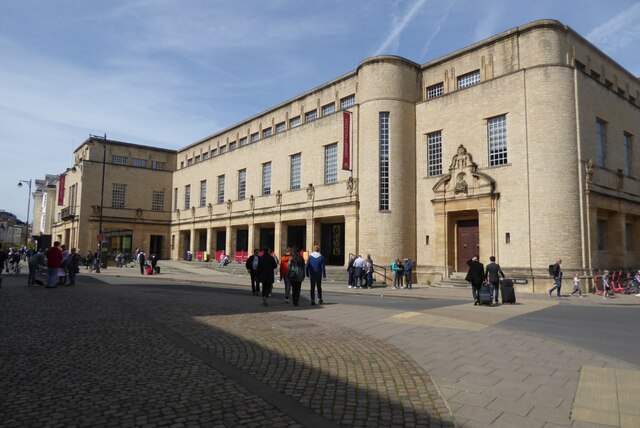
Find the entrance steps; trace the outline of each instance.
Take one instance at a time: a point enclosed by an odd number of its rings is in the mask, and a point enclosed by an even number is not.
[[[466,276],[466,272],[453,272],[449,278],[445,278],[442,280],[433,284],[434,287],[451,288],[470,288],[470,284],[464,279]]]

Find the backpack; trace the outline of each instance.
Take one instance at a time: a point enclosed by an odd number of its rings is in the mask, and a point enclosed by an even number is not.
[[[291,282],[292,281],[297,282],[301,282],[304,280],[305,276],[303,267],[302,267],[290,262],[288,266],[288,270],[287,274]]]
[[[550,276],[555,276],[555,266],[556,265],[552,264],[550,266],[549,264],[548,271]]]

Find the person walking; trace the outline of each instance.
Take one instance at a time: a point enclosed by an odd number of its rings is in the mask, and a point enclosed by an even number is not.
[[[263,250],[263,254],[258,259],[258,275],[259,279],[262,284],[262,298],[264,306],[268,306],[268,298],[271,293],[275,277],[274,270],[278,266],[274,258],[270,253],[270,249],[266,246]]]
[[[579,297],[583,297],[582,292],[580,286],[580,279],[578,274],[577,272],[574,276],[573,283],[573,289],[571,293],[571,297],[572,296],[577,292],[579,296]]]
[[[495,262],[496,260],[495,256],[490,256],[490,263],[486,267],[485,276],[490,285],[491,293],[492,297],[496,303],[498,303],[499,293],[500,277],[505,278],[505,275],[501,269],[501,267]],[[504,301],[504,295],[503,298]]]
[[[280,261],[280,266],[279,273],[280,281],[284,281],[285,289],[285,303],[289,303],[289,299],[291,295],[292,282],[288,274],[288,266],[289,262],[292,258],[292,253],[291,249],[287,248],[285,252]],[[297,251],[300,252],[295,247],[293,252]]]
[[[404,265],[404,269],[405,283],[404,288],[409,289],[413,288],[412,287],[412,270],[414,266],[414,264],[411,258],[406,258],[405,261]]]
[[[287,267],[285,271],[285,284],[289,281],[291,289],[293,305],[298,307],[301,291],[301,285],[305,275],[305,263],[298,249],[295,246],[292,253],[287,260]],[[286,254],[281,260],[281,270],[284,263],[285,263]]]
[[[57,288],[58,276],[59,272],[62,268],[61,266],[63,257],[59,241],[55,241],[52,247],[49,248],[46,252],[48,273],[47,288]]]
[[[611,288],[610,283],[609,271],[608,270],[604,270],[602,278],[603,290],[603,299],[607,299],[608,297],[609,289]]]
[[[310,289],[311,305],[315,305],[315,291],[317,287],[318,301],[319,304],[323,304],[322,289],[322,280],[326,278],[326,274],[324,257],[321,255],[319,245],[314,245],[314,251],[309,255],[305,270],[306,274],[310,281]]]
[[[550,268],[554,278],[554,285],[548,292],[550,297],[552,297],[552,292],[557,289],[557,297],[561,297],[561,291],[562,273],[561,266],[562,260],[560,257],[553,266]]]
[[[476,255],[466,262],[469,267],[468,272],[465,279],[471,283],[472,289],[472,294],[474,301],[474,305],[479,305],[479,295],[480,289],[485,280],[485,272],[483,264],[479,262],[479,257]]]
[[[252,295],[256,296],[260,296],[260,283],[258,270],[259,258],[259,250],[255,249],[253,254],[247,260],[245,266],[250,275],[252,292]]]
[[[29,258],[28,266],[29,270],[28,282],[28,286],[32,286],[36,285],[36,276],[41,266],[44,266],[46,262],[46,259],[43,252],[39,250]]]
[[[69,280],[69,286],[74,286],[76,283],[76,276],[79,271],[80,257],[77,252],[76,248],[71,248],[70,252],[67,258],[67,268]]]
[[[145,254],[142,250],[138,253],[137,260],[140,266],[140,271],[143,276],[145,274],[144,270],[146,261],[146,256]]]
[[[152,253],[150,259],[151,260],[152,274],[156,274],[156,268],[158,260],[158,258],[156,254],[154,253]]]

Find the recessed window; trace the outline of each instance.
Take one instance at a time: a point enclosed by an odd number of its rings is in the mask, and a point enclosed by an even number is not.
[[[125,207],[126,184],[122,184],[112,183],[112,208],[121,209]]]
[[[241,169],[243,170],[238,171],[238,200],[242,200],[246,198],[246,169]]]
[[[584,64],[579,61],[574,59],[574,64],[577,70],[583,72],[583,73],[586,72],[586,68],[585,64]]]
[[[127,165],[127,161],[128,159],[126,156],[114,155],[112,157],[112,163],[118,165]]]
[[[259,140],[259,133],[257,132],[252,134],[251,135],[251,142],[255,142]]]
[[[349,108],[355,105],[355,94],[354,96],[353,94],[348,96],[341,99],[340,102],[340,106],[342,110]]]
[[[428,86],[427,89],[427,100],[428,100],[439,97],[444,95],[444,86],[443,82],[441,82],[434,85]]]
[[[334,113],[335,111],[335,103],[332,103],[322,106],[322,114],[323,116],[327,116]]]
[[[178,194],[179,190],[178,188],[174,188],[174,210],[177,210],[178,208]]]
[[[248,140],[247,137],[244,137],[239,140],[240,142],[240,147],[246,146],[248,144]]]
[[[379,210],[384,211],[389,210],[389,112],[380,112],[379,115]]]
[[[211,157],[213,157],[217,156],[218,152],[217,149],[212,149],[211,152]]]
[[[159,212],[163,211],[164,209],[164,197],[165,193],[163,189],[158,190],[154,189],[153,191],[152,189],[152,211]]]
[[[301,154],[299,153],[291,156],[290,169],[290,189],[295,190],[300,189],[301,185]]]
[[[205,180],[201,180],[200,183],[200,202],[199,206],[201,207],[205,207],[206,205],[206,195],[207,181]]]
[[[266,163],[262,164],[262,195],[267,195],[271,194],[271,170],[272,166],[270,161]]]
[[[289,122],[289,127],[292,128],[300,125],[301,124],[301,120],[300,116],[296,116],[296,117],[291,118]]]
[[[489,166],[496,166],[503,165],[508,162],[507,151],[507,138],[506,117],[505,115],[501,115],[488,120],[487,124],[489,155]]]
[[[607,129],[607,124],[604,120],[597,119],[596,124],[597,151],[598,166],[605,167],[606,159],[606,151]]]
[[[286,126],[285,122],[277,123],[275,127],[276,133],[280,133],[285,131],[286,130]]]
[[[200,162],[201,158],[201,157],[202,156],[199,155],[195,156],[195,163],[196,163]]]
[[[225,175],[218,176],[218,186],[217,203],[220,204],[224,203],[225,197],[225,177]]]
[[[193,165],[193,158],[191,158],[187,160],[187,166],[189,166]]]
[[[236,149],[237,148],[237,144],[234,140],[234,142],[229,143],[229,151],[232,151]]]
[[[311,110],[313,111],[306,112],[305,115],[305,123],[315,121],[317,117],[317,113],[316,110]]]
[[[220,147],[220,154],[223,154],[227,152],[228,151],[228,147],[225,145],[221,146]]]
[[[152,161],[151,164],[152,169],[157,170],[165,170],[165,162],[156,161]]]
[[[209,159],[209,152],[207,151],[208,152],[204,152],[202,156],[203,161]]]
[[[185,200],[184,209],[186,210],[190,208],[190,193],[191,187],[190,185],[186,185],[184,195],[185,193]]]
[[[607,221],[603,219],[597,219],[597,247],[599,251],[606,251],[606,243],[607,225]]]
[[[625,171],[628,176],[632,176],[633,170],[632,154],[633,152],[633,138],[631,134],[625,132],[623,138],[625,158]]]
[[[596,80],[600,81],[600,74],[593,70],[590,71],[590,76]]]
[[[475,71],[459,76],[457,80],[458,89],[463,89],[480,83],[480,70],[475,70]]]
[[[269,128],[264,129],[262,132],[263,138],[267,138],[271,136],[272,134],[272,128],[269,127]]]
[[[142,168],[147,168],[148,161],[145,159],[132,158],[132,165],[133,167]]]
[[[338,169],[337,160],[337,144],[336,143],[325,146],[324,184],[331,184],[337,182],[337,173]]]
[[[442,145],[441,130],[436,132],[430,133],[427,134],[427,155],[428,175],[433,176],[442,175]]]

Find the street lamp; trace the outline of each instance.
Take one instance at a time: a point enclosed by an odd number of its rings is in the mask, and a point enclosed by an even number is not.
[[[107,136],[105,132],[104,137],[90,135],[90,138],[101,139],[103,140],[103,151],[102,168],[101,191],[101,196],[99,210],[99,229],[97,238],[98,242],[98,249],[96,269],[96,273],[100,273],[102,252],[103,238],[104,240],[102,227],[103,223],[103,215],[104,193],[105,176],[106,154],[106,146]]]
[[[24,183],[28,184],[28,191],[29,189],[28,198],[28,205],[26,221],[25,239],[24,242],[25,247],[27,246],[29,233],[28,231],[29,227],[30,202],[31,201],[32,193],[31,194],[32,188],[32,180],[30,179],[28,180],[20,180],[18,183],[18,187],[22,187]]]

